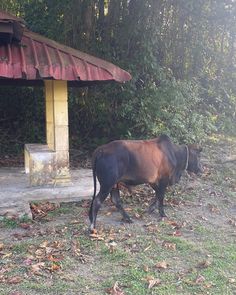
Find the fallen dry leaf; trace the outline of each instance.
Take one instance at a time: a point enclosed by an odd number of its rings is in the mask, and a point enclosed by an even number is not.
[[[58,203],[42,202],[43,203],[33,204],[35,203],[30,203],[31,212],[32,212],[33,219],[38,219],[42,218],[46,216],[48,212],[56,210],[59,206],[60,208],[60,204]]]
[[[26,258],[23,262],[24,265],[28,266],[32,265],[33,261],[34,260],[30,258]]]
[[[10,252],[6,252],[8,253],[1,253],[2,257],[2,259],[8,258],[12,256],[13,254]]]
[[[89,208],[90,206],[90,201],[84,200],[83,201],[81,205],[80,204],[81,208]]]
[[[24,229],[30,229],[31,228],[31,224],[29,223],[20,223],[19,226]]]
[[[169,265],[166,261],[162,261],[156,264],[156,268],[161,269],[167,269]]]
[[[163,247],[169,250],[171,250],[175,251],[176,249],[176,244],[175,243],[171,243],[166,241],[164,241],[162,245]]]
[[[81,263],[85,263],[89,260],[89,256],[85,255],[82,253],[81,252],[80,245],[79,241],[75,240],[73,240],[71,244],[72,245],[71,247],[72,255],[77,257],[80,261]]]
[[[184,201],[177,199],[175,199],[171,198],[173,199],[167,198],[166,203],[167,203],[173,206],[179,206],[184,204]]]
[[[55,248],[51,247],[46,247],[45,250],[45,254],[48,255],[54,252],[55,250]]]
[[[148,224],[146,224],[145,227],[146,227],[148,232],[151,233],[155,233],[160,232],[159,227],[158,229],[158,225],[150,223]]]
[[[54,262],[58,262],[64,259],[64,257],[62,256],[54,257],[53,255],[49,255],[48,258],[49,261]]]
[[[182,234],[179,230],[175,230],[177,231],[174,231],[172,235],[174,236],[178,236],[176,237],[182,236]]]
[[[125,294],[118,285],[118,282],[115,282],[114,286],[111,288],[107,290],[107,293],[111,295],[125,295]]]
[[[2,243],[0,243],[0,251],[4,249],[4,244]]]
[[[179,226],[177,222],[171,220],[167,220],[164,222],[168,225],[170,225],[174,228],[181,228],[180,224]]]
[[[106,242],[106,246],[109,248],[109,252],[112,253],[114,252],[116,247],[117,247],[117,243],[115,241],[111,241],[107,243]]]
[[[152,246],[150,245],[144,249],[144,252],[148,251]]]
[[[29,232],[27,233],[22,234],[18,233],[13,233],[12,235],[14,238],[15,239],[20,241],[21,240],[25,237],[29,237],[32,233]]]
[[[208,259],[209,260],[205,260],[201,262],[197,265],[197,267],[202,269],[205,268],[206,268],[210,266],[212,262]]]
[[[46,240],[47,241],[43,241],[39,246],[40,248],[44,248],[48,247],[49,242]]]
[[[53,263],[52,264],[50,268],[50,271],[53,272],[57,271],[62,268],[61,267],[59,264]]]
[[[31,271],[33,274],[40,275],[41,270],[45,267],[45,263],[44,262],[40,262],[38,263],[37,263],[33,265],[31,265]]]
[[[77,278],[70,274],[63,274],[59,276],[61,277],[60,278],[63,280],[70,282],[74,282],[78,279]]]
[[[138,219],[140,219],[142,216],[140,214],[136,213],[133,215]]]
[[[4,283],[6,281],[6,277],[4,275],[0,275],[0,283]]]
[[[62,241],[54,241],[51,245],[52,248],[58,249],[62,249],[64,246],[64,242]]]
[[[203,216],[198,216],[199,218],[205,221],[209,221],[207,220],[209,219]]]
[[[0,269],[0,273],[1,275],[9,271],[9,269],[7,268],[1,267]]]
[[[96,230],[94,230],[89,234],[91,235],[89,235],[92,240],[95,241],[103,241],[105,238],[103,234],[99,234]]]
[[[198,275],[198,276],[195,281],[196,284],[200,284],[205,281],[205,279],[202,275]]]
[[[218,207],[212,204],[208,204],[208,208],[210,212],[218,214],[219,212],[220,214],[220,211]]]
[[[71,225],[82,223],[81,222],[80,220],[73,220],[71,221],[70,222]]]
[[[80,245],[79,241],[78,240],[74,240],[71,242],[72,248],[71,247],[73,254],[76,254],[74,255],[79,256],[81,254]]]
[[[16,277],[12,277],[7,279],[7,283],[12,284],[17,284],[21,282],[22,282],[23,279],[19,276],[14,276]]]
[[[98,231],[96,229],[92,229],[90,234],[98,234]]]
[[[37,249],[35,252],[36,257],[37,259],[41,259],[45,257],[45,251],[42,249]]]
[[[236,220],[232,219],[229,219],[228,222],[228,224],[233,226],[236,227]]]
[[[213,283],[209,282],[208,284],[207,282],[204,286],[204,288],[209,289],[213,287]]]
[[[152,277],[148,278],[147,277],[148,285],[148,289],[154,288],[153,287],[158,285],[161,284],[161,280],[159,278],[155,278]]]

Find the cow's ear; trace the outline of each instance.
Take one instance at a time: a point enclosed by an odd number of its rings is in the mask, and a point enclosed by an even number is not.
[[[202,147],[199,146],[195,144],[192,144],[188,147],[191,147],[189,148],[195,151],[199,154],[202,152]]]
[[[202,151],[203,150],[202,147],[196,145],[195,149],[198,154],[199,152],[199,155]]]

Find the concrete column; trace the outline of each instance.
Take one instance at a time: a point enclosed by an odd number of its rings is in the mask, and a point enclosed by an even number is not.
[[[46,110],[46,136],[47,144],[50,149],[55,150],[55,143],[54,120],[54,96],[53,85],[53,81],[49,80],[45,80],[45,90]]]
[[[47,144],[49,148],[55,152],[55,183],[64,183],[70,181],[69,166],[69,146],[68,123],[68,98],[67,81],[49,80],[45,80],[45,88],[46,110],[46,132]]]

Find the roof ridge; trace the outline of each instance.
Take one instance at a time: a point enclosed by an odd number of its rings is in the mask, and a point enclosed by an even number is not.
[[[71,54],[71,55],[84,60],[85,61],[93,65],[97,66],[97,63],[99,63],[99,66],[104,69],[110,73],[116,78],[118,78],[119,73],[117,72],[118,68],[122,71],[126,72],[117,66],[115,71],[114,64],[101,58],[97,57],[81,51],[60,43],[47,37],[41,35],[37,33],[33,32],[28,29],[25,29],[24,34],[26,36],[38,42],[40,42],[44,43],[48,46],[56,48],[63,52]],[[127,72],[127,81],[131,79],[131,75]]]
[[[22,18],[14,15],[8,12],[1,9],[0,10],[0,20],[12,20],[25,24],[25,20]]]

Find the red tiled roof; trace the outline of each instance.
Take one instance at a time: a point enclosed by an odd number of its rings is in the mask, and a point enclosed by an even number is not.
[[[121,82],[127,81],[131,79],[131,75],[125,71],[111,63],[63,45],[40,35],[25,29],[20,43],[14,42],[7,44],[0,44],[0,79],[12,79],[35,80],[51,79],[83,82],[100,81],[107,81],[111,80]],[[0,11],[0,20],[6,20],[9,15]],[[12,20],[16,21],[18,19],[12,16]]]
[[[5,11],[0,10],[0,20],[15,21],[22,23],[24,23],[24,20],[21,18],[15,16]]]

